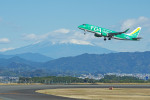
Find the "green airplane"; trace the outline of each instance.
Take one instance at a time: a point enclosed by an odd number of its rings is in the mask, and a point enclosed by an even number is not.
[[[141,27],[136,28],[134,31],[128,34],[124,34],[130,29],[128,29],[122,32],[118,32],[107,29],[92,25],[87,24],[83,24],[77,27],[80,28],[78,29],[84,30],[84,34],[86,34],[86,32],[90,32],[94,33],[94,36],[97,37],[104,37],[104,40],[105,42],[107,37],[109,41],[110,39],[111,41],[111,38],[122,40],[140,40],[141,38],[142,37],[138,37],[138,35],[141,29]]]

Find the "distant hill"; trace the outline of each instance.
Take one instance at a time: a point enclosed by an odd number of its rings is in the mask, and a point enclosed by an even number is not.
[[[84,53],[95,54],[99,54],[110,53],[115,52],[101,47],[99,46],[86,45],[72,44],[68,43],[60,44],[62,43],[53,44],[50,42],[39,42],[41,43],[34,44],[19,48],[5,52],[4,53],[4,54],[11,55],[24,53],[29,52],[36,53],[40,53],[40,54],[48,56],[54,58],[66,57],[71,56],[76,56]]]
[[[36,62],[32,62],[21,58],[16,56],[8,59],[0,58],[0,75],[11,76],[19,76],[23,74],[23,73],[29,71],[27,72],[31,72],[39,67],[40,67],[41,63]]]
[[[78,56],[72,57],[66,57],[50,61],[46,63],[45,63],[43,67],[47,67],[45,68],[52,70],[50,69],[61,71],[59,70],[64,71],[81,72],[94,73],[98,72],[103,73],[115,72],[126,73],[150,73],[150,52],[137,52],[133,53],[123,52],[122,53],[118,53],[104,54],[98,55],[100,54],[83,54]]]
[[[72,57],[65,57],[48,61],[49,62],[44,62],[42,63],[30,61],[16,56],[8,59],[0,58],[0,76],[3,75],[22,76],[39,76],[58,75],[71,75],[87,73],[94,73],[92,74],[101,73],[114,73],[112,72],[121,73],[150,73],[150,53],[149,51],[147,52],[136,52],[132,53],[126,52],[119,53],[101,54],[87,54],[87,53],[80,55]]]
[[[24,53],[22,54],[18,54],[14,55],[24,59],[37,62],[44,62],[52,60],[53,58],[47,56],[37,53]]]
[[[40,62],[44,62],[52,60],[53,58],[42,55],[38,53],[32,53],[28,52],[30,53],[26,53],[11,55],[6,55],[0,54],[0,58],[3,58],[8,59],[16,56],[24,59],[29,61]]]

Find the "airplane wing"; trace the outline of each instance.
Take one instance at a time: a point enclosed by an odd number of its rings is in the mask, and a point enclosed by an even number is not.
[[[129,29],[128,27],[128,29],[122,32],[110,33],[108,33],[108,36],[111,37],[115,35],[120,35],[118,34],[126,33]]]

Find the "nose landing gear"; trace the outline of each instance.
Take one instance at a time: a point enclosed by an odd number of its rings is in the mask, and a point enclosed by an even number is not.
[[[86,30],[84,30],[84,35],[86,35]]]

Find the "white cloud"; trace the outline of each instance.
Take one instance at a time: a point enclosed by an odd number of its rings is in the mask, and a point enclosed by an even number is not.
[[[1,38],[0,41],[0,43],[9,43],[11,41],[7,38]]]
[[[150,27],[150,18],[149,18],[142,16],[138,18],[136,18],[128,19],[123,22],[121,26],[121,29],[124,30],[128,28],[134,28],[139,26],[144,27]]]
[[[93,45],[93,44],[87,41],[80,40],[72,39],[70,40],[66,40],[59,42],[62,43],[69,43],[73,44],[86,45]]]
[[[76,44],[87,45],[94,45],[91,43],[86,41],[73,39],[69,41],[71,42],[70,43]]]
[[[62,28],[62,29],[55,30],[54,32],[58,33],[62,33],[66,34],[70,32],[70,30]]]
[[[37,35],[33,34],[25,34],[24,37],[25,40],[36,40],[37,39]]]
[[[32,41],[37,41],[35,42],[40,41],[41,41],[47,38],[48,36],[48,34],[38,35],[31,33],[33,34],[24,34],[23,36],[23,40]]]
[[[90,43],[91,39],[93,38],[90,36],[94,34],[89,34],[85,35],[82,33],[81,32],[67,29],[60,29],[44,34],[40,35],[32,34],[25,34],[23,35],[23,39],[29,41],[29,40],[35,42],[32,44],[37,43],[41,41],[51,41],[53,43],[67,43],[87,45],[92,45],[92,43]]]
[[[33,33],[31,34],[24,34],[23,37],[24,40],[37,41],[35,42],[40,41],[42,41],[47,39],[48,38],[57,38],[61,37],[70,32],[70,30],[68,29],[66,29],[62,28],[64,29],[59,29],[52,32],[46,33],[47,34],[37,35]],[[62,35],[62,33],[63,33],[63,34]]]
[[[2,48],[1,50],[0,48],[0,52],[3,52],[15,49],[16,48]]]

